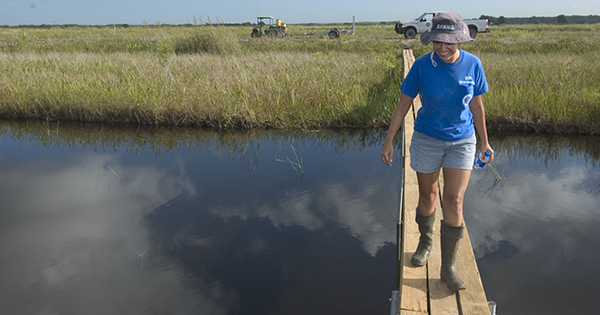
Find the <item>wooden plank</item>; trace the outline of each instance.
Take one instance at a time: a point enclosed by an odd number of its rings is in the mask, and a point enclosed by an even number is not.
[[[421,267],[415,267],[410,262],[411,257],[418,244],[419,234],[417,225],[414,221],[415,211],[418,198],[418,188],[416,184],[406,183],[405,188],[405,237],[404,241],[405,251],[403,254],[403,281],[401,301],[401,315],[406,310],[428,313],[428,297],[427,270],[425,266]]]
[[[465,227],[465,235],[460,244],[458,251],[456,264],[459,274],[466,285],[468,289],[458,292],[460,306],[463,314],[490,314],[487,300],[472,248],[469,235]]]
[[[406,77],[411,67],[414,62],[414,54],[413,54],[411,49],[404,49],[403,52],[404,78]]]
[[[413,312],[428,313],[428,299],[427,276],[426,267],[417,268],[410,263],[410,259],[418,244],[419,234],[417,225],[414,219],[416,214],[415,212],[418,202],[418,186],[416,173],[409,168],[410,162],[410,154],[409,150],[410,142],[414,128],[414,119],[412,114],[407,114],[405,118],[405,133],[404,190],[404,237],[402,241],[404,244],[404,253],[402,254],[403,274],[400,302],[400,314],[409,314],[406,312]],[[410,57],[413,53],[408,54],[404,54],[405,69],[411,66]]]

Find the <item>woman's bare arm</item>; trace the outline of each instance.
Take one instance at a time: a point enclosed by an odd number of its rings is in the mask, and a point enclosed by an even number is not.
[[[399,100],[391,121],[390,125],[383,147],[381,154],[382,162],[387,165],[391,166],[393,155],[394,148],[393,147],[393,140],[398,131],[402,125],[404,119],[412,104],[414,98],[408,96],[402,93],[400,100]]]

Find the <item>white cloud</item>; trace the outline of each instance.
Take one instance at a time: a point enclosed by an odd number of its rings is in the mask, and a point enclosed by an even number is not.
[[[545,172],[513,170],[510,174],[504,176],[502,185],[488,198],[466,197],[465,211],[475,221],[471,224],[467,223],[473,246],[478,259],[498,250],[501,242],[506,242],[515,247],[521,255],[542,249],[549,241],[555,242],[554,259],[573,259],[581,254],[573,251],[574,236],[586,235],[585,231],[592,230],[597,223],[598,196],[581,189],[582,182],[591,176],[585,166],[577,165],[570,166],[564,165],[552,171],[552,178]],[[476,193],[476,185],[471,185],[468,194]],[[474,172],[474,182],[477,182],[480,175]]]
[[[4,170],[0,182],[2,200],[6,201],[1,212],[0,245],[0,276],[1,308],[5,314],[20,314],[28,312],[39,314],[116,314],[126,310],[128,314],[168,313],[226,314],[229,307],[225,301],[236,293],[229,292],[217,281],[205,279],[194,279],[193,287],[182,280],[184,272],[178,263],[151,251],[147,227],[141,221],[145,214],[179,195],[195,193],[195,188],[183,174],[171,175],[164,170],[151,167],[130,167],[123,169],[118,161],[109,155],[82,156],[68,162],[69,167],[61,167],[62,163],[53,163],[52,159],[25,161],[16,169]],[[105,165],[109,166],[119,174],[117,178]],[[210,240],[191,240],[209,244]]]

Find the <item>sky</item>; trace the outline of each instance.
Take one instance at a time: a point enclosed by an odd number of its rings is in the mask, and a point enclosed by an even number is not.
[[[493,16],[518,17],[570,15],[600,15],[600,1],[588,0],[570,0],[525,1],[519,0],[491,1],[393,1],[376,0],[366,1],[348,0],[344,1],[338,0],[329,1],[315,0],[290,1],[262,0],[91,0],[0,0],[0,25],[78,24],[83,25],[97,25],[120,24],[140,25],[144,23],[153,24],[157,22],[168,24],[178,24],[193,23],[195,18],[203,21],[231,23],[255,22],[258,15],[272,16],[287,24],[310,23],[331,23],[352,22],[352,16],[356,16],[356,21],[402,21],[414,18],[426,11],[454,11],[466,18],[477,18],[483,14]]]

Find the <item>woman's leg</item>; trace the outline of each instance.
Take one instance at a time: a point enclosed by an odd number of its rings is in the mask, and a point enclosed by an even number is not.
[[[418,212],[423,215],[427,215],[433,213],[435,209],[435,204],[436,200],[439,196],[439,170],[433,173],[421,173],[417,172],[417,175],[419,191]]]
[[[438,181],[439,175],[439,170],[430,174],[416,172],[419,185],[419,199],[416,214],[416,221],[418,225],[420,234],[418,246],[411,259],[411,263],[416,266],[422,266],[426,264],[431,251],[433,239],[432,239],[435,220],[435,202],[439,195]]]
[[[443,214],[443,219],[441,227],[441,248],[442,256],[441,279],[451,291],[464,290],[466,286],[459,276],[456,266],[456,257],[460,240],[463,238],[464,227],[463,220],[463,201],[465,192],[469,181],[471,170],[458,169],[454,168],[444,168],[443,174],[444,178],[444,190],[442,202]]]
[[[444,168],[443,172],[444,180],[444,186],[442,203],[443,217],[444,222],[456,226],[462,226],[463,222],[463,200],[470,178],[471,170],[448,168]]]

